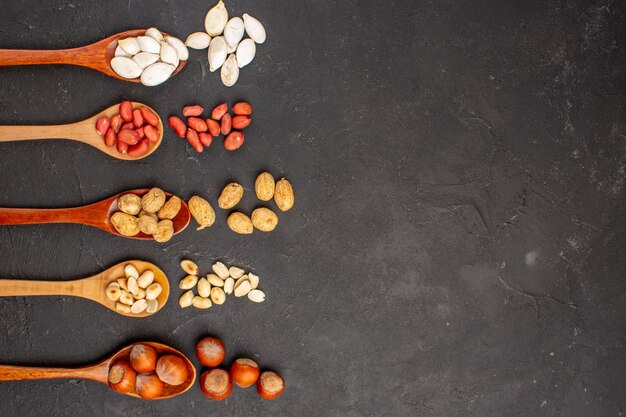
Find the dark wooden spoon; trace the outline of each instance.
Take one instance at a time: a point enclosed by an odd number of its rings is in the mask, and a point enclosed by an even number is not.
[[[118,194],[99,202],[84,206],[71,208],[51,209],[5,208],[0,208],[0,225],[15,225],[61,223],[72,223],[93,226],[115,235],[133,239],[146,240],[154,240],[152,236],[143,233],[133,236],[124,236],[117,231],[110,221],[112,214],[119,210],[118,205],[118,199],[125,194],[132,193],[141,197],[149,191],[149,189],[135,189]],[[185,229],[189,224],[191,215],[186,203],[182,200],[181,209],[173,220],[174,235]],[[172,198],[172,194],[166,192],[166,199]]]
[[[135,29],[116,34],[95,43],[81,47],[58,50],[34,50],[12,49],[0,49],[0,66],[38,65],[43,64],[63,64],[87,67],[101,72],[112,77],[126,81],[135,82],[140,82],[139,78],[131,79],[127,79],[120,76],[111,68],[110,61],[114,56],[115,50],[118,44],[118,40],[133,37],[145,35],[146,29]],[[186,65],[186,61],[181,61],[171,76],[175,76]],[[162,32],[165,37],[168,34]]]
[[[49,368],[20,366],[0,365],[0,381],[11,381],[68,378],[74,379],[76,378],[93,380],[108,385],[108,375],[110,367],[118,360],[127,359],[134,344],[124,347],[106,359],[97,364],[79,368]],[[179,395],[187,391],[194,383],[196,376],[196,372],[194,367],[190,360],[181,352],[173,348],[163,344],[152,342],[140,342],[154,348],[159,356],[169,354],[178,356],[184,360],[187,366],[188,374],[187,380],[181,384],[176,386],[171,386],[165,383],[165,390],[162,395],[154,399],[164,399]],[[135,397],[139,397],[136,392],[132,391],[126,394]]]

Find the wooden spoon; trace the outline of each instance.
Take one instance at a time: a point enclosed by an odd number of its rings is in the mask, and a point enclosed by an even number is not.
[[[119,210],[117,201],[120,197],[129,193],[135,194],[141,197],[149,191],[149,189],[135,189],[118,194],[99,202],[84,206],[71,208],[51,209],[5,208],[0,208],[0,225],[14,225],[60,223],[72,223],[92,226],[118,236],[142,240],[153,240],[153,236],[142,233],[134,236],[124,236],[117,231],[110,221],[111,215]],[[190,221],[190,212],[186,203],[181,200],[181,209],[173,220],[174,235],[185,229]],[[173,196],[169,193],[165,193],[168,200]]]
[[[76,378],[93,380],[108,385],[108,375],[110,367],[117,361],[128,358],[133,345],[129,345],[121,349],[108,358],[95,365],[73,369],[69,368],[51,368],[35,367],[0,365],[0,381],[36,380],[41,379]],[[181,384],[176,386],[171,386],[165,383],[165,390],[161,396],[154,399],[166,399],[186,392],[194,383],[196,376],[196,372],[194,367],[190,360],[181,352],[169,346],[153,342],[140,342],[154,348],[159,356],[169,354],[178,356],[184,360],[187,366],[188,374],[187,380]],[[139,397],[133,390],[125,395],[135,397]]]
[[[156,143],[149,142],[149,151],[143,156],[134,158],[125,153],[118,152],[116,146],[108,147],[104,142],[104,138],[95,129],[96,121],[100,118],[104,116],[111,118],[115,114],[119,113],[119,104],[116,104],[85,120],[74,123],[61,125],[51,125],[35,126],[31,125],[21,126],[0,126],[0,142],[6,142],[30,140],[51,139],[68,139],[86,143],[115,158],[123,160],[138,160],[146,157],[153,153],[161,144],[163,136],[163,124],[161,119],[156,111],[148,106],[138,102],[132,102],[133,109],[137,109],[141,107],[149,107],[159,118],[158,126],[159,138]]]
[[[133,37],[145,35],[146,29],[136,29],[119,33],[92,44],[75,48],[59,50],[31,50],[9,49],[0,49],[0,66],[36,65],[43,64],[66,64],[86,67],[94,69],[112,77],[126,81],[135,82],[140,82],[139,78],[131,79],[127,79],[120,76],[111,68],[110,61],[114,56],[115,50],[118,44],[118,40]],[[181,61],[173,73],[172,77],[179,73],[185,65],[187,61]],[[164,32],[164,36],[168,35]]]
[[[118,264],[96,275],[78,280],[66,281],[41,281],[0,279],[0,296],[37,296],[60,295],[80,297],[95,301],[117,313],[128,317],[141,318],[153,315],[161,309],[167,302],[170,290],[168,279],[162,270],[150,262],[138,260],[130,260]],[[154,282],[160,284],[162,288],[161,294],[157,297],[158,305],[157,311],[151,314],[145,312],[137,314],[121,312],[115,309],[116,302],[109,299],[106,295],[106,286],[120,278],[125,277],[124,268],[128,263],[135,266],[140,274],[149,269],[154,273]]]

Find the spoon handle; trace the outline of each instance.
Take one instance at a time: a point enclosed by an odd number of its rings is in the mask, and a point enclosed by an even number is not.
[[[80,378],[89,379],[104,383],[107,383],[108,363],[102,363],[92,366],[74,369],[66,368],[50,368],[4,365],[0,365],[0,381],[34,380],[41,379],[74,378]]]
[[[0,142],[7,142],[28,140],[49,139],[68,139],[85,141],[90,139],[93,134],[91,128],[95,133],[95,123],[90,120],[71,124],[57,125],[50,125],[36,126],[32,125],[20,126],[0,126]],[[91,125],[89,129],[84,125]]]
[[[6,208],[0,208],[0,225],[14,225],[37,224],[60,223],[68,223],[83,224],[102,228],[104,224],[101,214],[92,206],[87,206],[71,208],[51,209]]]
[[[43,64],[64,64],[91,67],[94,61],[94,48],[86,46],[76,48],[57,50],[34,50],[12,49],[0,49],[0,66],[38,65]]]
[[[18,280],[0,279],[0,296],[32,296],[55,295],[80,295],[82,287],[80,281],[44,281],[22,280]]]

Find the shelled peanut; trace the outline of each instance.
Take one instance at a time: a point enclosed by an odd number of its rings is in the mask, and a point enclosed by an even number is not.
[[[213,304],[220,305],[224,303],[227,295],[233,294],[237,297],[246,297],[251,301],[261,304],[265,299],[265,293],[258,289],[259,283],[259,277],[251,272],[246,274],[243,269],[233,266],[229,268],[221,262],[216,262],[212,267],[213,273],[209,273],[204,277],[199,278],[200,270],[194,262],[189,260],[182,260],[181,267],[188,275],[180,281],[179,288],[185,291],[179,299],[179,305],[183,308],[191,306],[201,309],[209,309]],[[198,295],[194,294],[194,287],[197,291]]]
[[[117,392],[124,394],[133,392],[145,399],[154,399],[162,396],[169,386],[177,386],[183,384],[189,377],[188,365],[186,360],[176,354],[168,353],[160,356],[154,348],[146,344],[134,344],[127,357],[118,358],[109,369],[107,381],[110,387]]]
[[[242,130],[251,124],[252,106],[246,102],[239,102],[234,104],[232,108],[233,116],[229,113],[227,103],[223,103],[217,106],[212,110],[210,119],[201,117],[204,111],[203,107],[199,105],[191,105],[187,106],[182,109],[182,115],[187,118],[187,123],[177,116],[170,116],[168,119],[168,124],[179,138],[185,138],[188,142],[197,152],[201,152],[206,148],[210,147],[214,137],[218,137],[220,134],[225,135],[224,146],[227,150],[232,151],[241,147],[244,142],[244,135]]]
[[[140,158],[144,156],[158,143],[160,138],[159,125],[160,118],[149,108],[145,106],[136,106],[133,110],[133,104],[129,101],[123,101],[119,107],[119,112],[111,117],[103,116],[98,119],[95,126],[96,130],[103,138],[104,142],[108,147],[112,147],[116,146],[117,151],[122,154],[127,154],[131,157],[136,158]]]
[[[173,223],[172,219],[174,219],[180,210],[182,203],[179,197],[173,196],[166,201],[166,195],[164,191],[158,188],[153,188],[147,193],[142,198],[132,193],[125,194],[117,200],[119,211],[114,213],[111,217],[111,222],[117,231],[124,236],[135,236],[141,233],[152,236],[156,242],[166,242],[170,240],[174,232]]]
[[[127,264],[124,269],[125,276],[114,281],[109,284],[106,289],[106,295],[109,300],[116,302],[115,309],[120,312],[128,314],[139,314],[143,313],[152,314],[159,310],[158,298],[162,291],[161,284],[154,282],[154,271],[147,269],[140,275],[136,267],[131,264]]]

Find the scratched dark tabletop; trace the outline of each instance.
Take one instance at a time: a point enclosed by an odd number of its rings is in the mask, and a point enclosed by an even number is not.
[[[92,363],[134,340],[154,340],[178,347],[197,363],[193,344],[204,335],[220,336],[228,349],[227,364],[242,355],[284,375],[288,390],[275,402],[263,401],[253,389],[237,389],[226,402],[204,399],[197,384],[186,394],[165,401],[148,402],[119,395],[100,383],[75,379],[0,383],[1,416],[440,416],[621,416],[626,410],[626,256],[625,176],[626,6],[623,1],[278,1],[227,1],[230,16],[247,12],[263,21],[269,37],[233,88],[226,88],[208,68],[205,51],[193,51],[184,72],[156,89],[119,81],[88,69],[66,66],[0,68],[0,124],[54,124],[81,120],[125,98],[147,103],[165,117],[178,113],[184,104],[199,103],[208,108],[223,101],[249,100],[256,109],[242,150],[227,154],[219,141],[199,155],[167,129],[161,149],[140,163],[119,162],[89,147],[68,140],[1,144],[0,207],[65,207],[97,201],[126,189],[159,186],[186,199],[195,194],[206,196],[218,211],[215,226],[198,233],[193,226],[163,245],[121,239],[92,228],[70,225],[0,227],[0,277],[67,280],[90,275],[125,259],[146,259],[164,268],[173,285],[170,301],[160,313],[148,319],[128,319],[86,300],[64,297],[0,298],[0,363],[71,367]],[[50,1],[4,2],[0,16],[0,48],[54,49],[87,44],[126,29],[154,26],[182,38],[201,29],[211,1]],[[205,272],[216,259],[256,271],[268,300],[261,305],[234,298],[207,311],[178,308],[180,259],[193,258]],[[292,180],[297,201],[272,234],[235,235],[225,226],[226,212],[215,207],[222,186],[234,180],[246,187],[241,209],[248,212],[258,204],[253,191],[254,178],[263,169]]]

